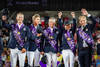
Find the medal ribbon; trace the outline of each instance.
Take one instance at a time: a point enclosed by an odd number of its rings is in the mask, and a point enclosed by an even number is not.
[[[67,42],[72,51],[74,51],[75,45],[75,44],[74,40],[70,37],[70,33],[67,31],[68,32],[64,34]]]
[[[14,34],[15,39],[16,39],[19,45],[22,47],[24,46],[24,39],[21,38],[21,33],[18,30],[17,27],[13,28],[13,34]],[[21,26],[21,29],[24,25]],[[14,26],[13,26],[14,27]]]
[[[45,35],[49,41],[49,43],[55,50],[56,48],[57,41],[56,43],[56,41],[53,37],[53,31],[52,33],[50,28],[48,28],[48,29],[44,31]]]
[[[93,44],[94,42],[95,41],[91,38],[90,37],[89,35],[84,32],[81,28],[78,28],[78,32],[80,37],[88,43],[91,44],[89,43]]]

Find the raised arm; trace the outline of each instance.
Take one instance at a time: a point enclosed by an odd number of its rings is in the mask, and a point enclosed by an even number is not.
[[[63,22],[62,17],[62,12],[59,12],[58,15],[58,23],[57,23],[59,28],[61,28],[62,30],[63,26]]]
[[[81,9],[82,14],[88,17],[92,22],[93,23],[89,24],[90,29],[93,30],[97,21],[96,20],[91,14],[90,15],[86,9]]]
[[[72,31],[73,37],[76,31],[76,23],[75,12],[71,12],[71,17],[72,15],[73,21]]]

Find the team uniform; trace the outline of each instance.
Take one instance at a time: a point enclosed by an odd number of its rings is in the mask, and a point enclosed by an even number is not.
[[[93,29],[95,26],[96,22],[94,18],[90,15],[91,16],[87,16],[93,21],[90,25],[89,22],[86,26],[82,27],[84,26],[79,26],[81,27],[77,28],[77,39],[78,49],[78,53],[80,65],[80,67],[90,67],[91,63],[92,53],[92,49],[94,42],[92,37],[92,33]]]
[[[54,26],[53,28],[49,27],[46,29],[44,31],[45,40],[43,41],[45,41],[44,50],[45,54],[47,57],[47,67],[51,67],[51,65],[54,67],[58,66],[57,65],[57,58],[56,54],[58,51],[58,32],[59,34],[57,27]],[[51,62],[52,62],[52,63],[51,64]]]
[[[30,42],[28,51],[27,52],[28,61],[28,65],[31,67],[33,67],[33,58],[35,61],[34,62],[34,66],[41,66],[39,65],[40,57],[40,52],[43,51],[43,41],[44,43],[43,38],[43,31],[40,25],[39,25],[35,27],[32,23],[29,27],[31,32],[29,33],[31,34],[30,41],[28,42]],[[41,32],[41,36],[38,37],[37,34],[40,34]]]
[[[62,35],[62,44],[61,44],[60,49],[61,49],[62,55],[63,56],[64,65],[65,65],[65,67],[74,67],[74,54],[76,49],[75,47],[76,47],[75,42],[74,42],[74,34],[76,29],[76,19],[73,19],[73,25],[70,30],[65,30],[63,31],[63,35]],[[65,22],[65,26],[66,24],[72,24],[72,21],[67,21]],[[69,64],[69,60],[70,60],[70,64]],[[70,66],[69,66],[70,65]]]
[[[24,67],[26,55],[26,52],[22,53],[21,51],[24,47],[27,51],[29,43],[28,42],[30,37],[29,33],[30,35],[29,31],[30,32],[28,27],[27,26],[23,24],[19,25],[18,23],[14,24],[8,24],[4,23],[3,26],[9,29],[10,30],[11,30],[9,43],[8,44],[8,48],[10,48],[10,53],[11,65],[12,67],[16,67],[17,62],[16,64],[17,61],[17,57],[18,57],[19,63],[19,67]]]

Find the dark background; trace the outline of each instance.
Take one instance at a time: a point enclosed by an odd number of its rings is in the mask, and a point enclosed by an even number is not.
[[[51,10],[55,10],[53,11],[57,10],[55,11],[64,10],[70,10],[68,11],[72,10],[76,11],[82,9],[80,8],[85,8],[89,10],[100,10],[100,1],[98,0],[2,0],[0,3],[0,9],[7,8],[9,8],[9,10],[16,11],[20,10],[25,11],[32,11],[39,10],[37,11]]]

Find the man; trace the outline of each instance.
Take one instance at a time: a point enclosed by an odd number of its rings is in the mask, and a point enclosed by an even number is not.
[[[18,13],[16,17],[16,19],[17,23],[13,24],[10,25],[10,24],[3,23],[3,26],[11,30],[11,33],[9,42],[8,46],[10,49],[10,53],[11,67],[16,67],[17,58],[18,56],[19,63],[19,67],[24,67],[25,60],[26,56],[26,51],[28,48],[28,44],[29,46],[28,42],[30,35],[30,33],[28,32],[30,32],[28,27],[24,25],[23,21],[24,19],[24,14],[22,13]]]
[[[65,30],[63,31],[62,38],[62,43],[60,47],[60,49],[61,49],[64,62],[65,67],[74,67],[74,54],[76,49],[75,48],[74,36],[76,28],[76,21],[74,17],[73,20],[74,21],[69,20],[64,22],[64,26]],[[70,59],[70,63],[69,65],[69,61]],[[75,14],[74,11],[73,13]],[[73,27],[72,25],[73,23]]]
[[[90,67],[91,63],[92,54],[90,53],[92,53],[92,49],[94,42],[92,37],[92,33],[93,29],[95,26],[96,22],[93,17],[89,14],[88,13],[86,9],[82,9],[81,11],[84,16],[80,16],[79,19],[79,23],[80,25],[77,30],[77,39],[78,49],[78,53],[79,59],[80,67]],[[86,16],[92,20],[94,22],[91,23],[87,23],[87,20],[85,16]]]
[[[48,23],[49,27],[48,28],[44,30],[45,39],[45,43],[44,50],[45,54],[47,57],[47,67],[51,67],[51,64],[53,67],[57,67],[57,55],[56,55],[58,51],[58,32],[59,34],[57,27],[55,27],[55,21],[56,23],[55,18],[51,17],[50,19],[49,17],[49,22]],[[52,60],[52,63],[51,62]]]
[[[41,26],[39,25],[40,21],[40,15],[39,14],[35,14],[32,18],[32,22],[33,21],[31,25],[30,26],[31,35],[29,48],[27,52],[28,61],[28,65],[31,67],[38,67],[40,66],[39,63],[40,57],[40,53],[43,54],[43,50],[42,49],[44,48],[42,48],[44,40],[43,42],[43,31]],[[34,62],[34,66],[33,65],[33,58],[35,61]]]

